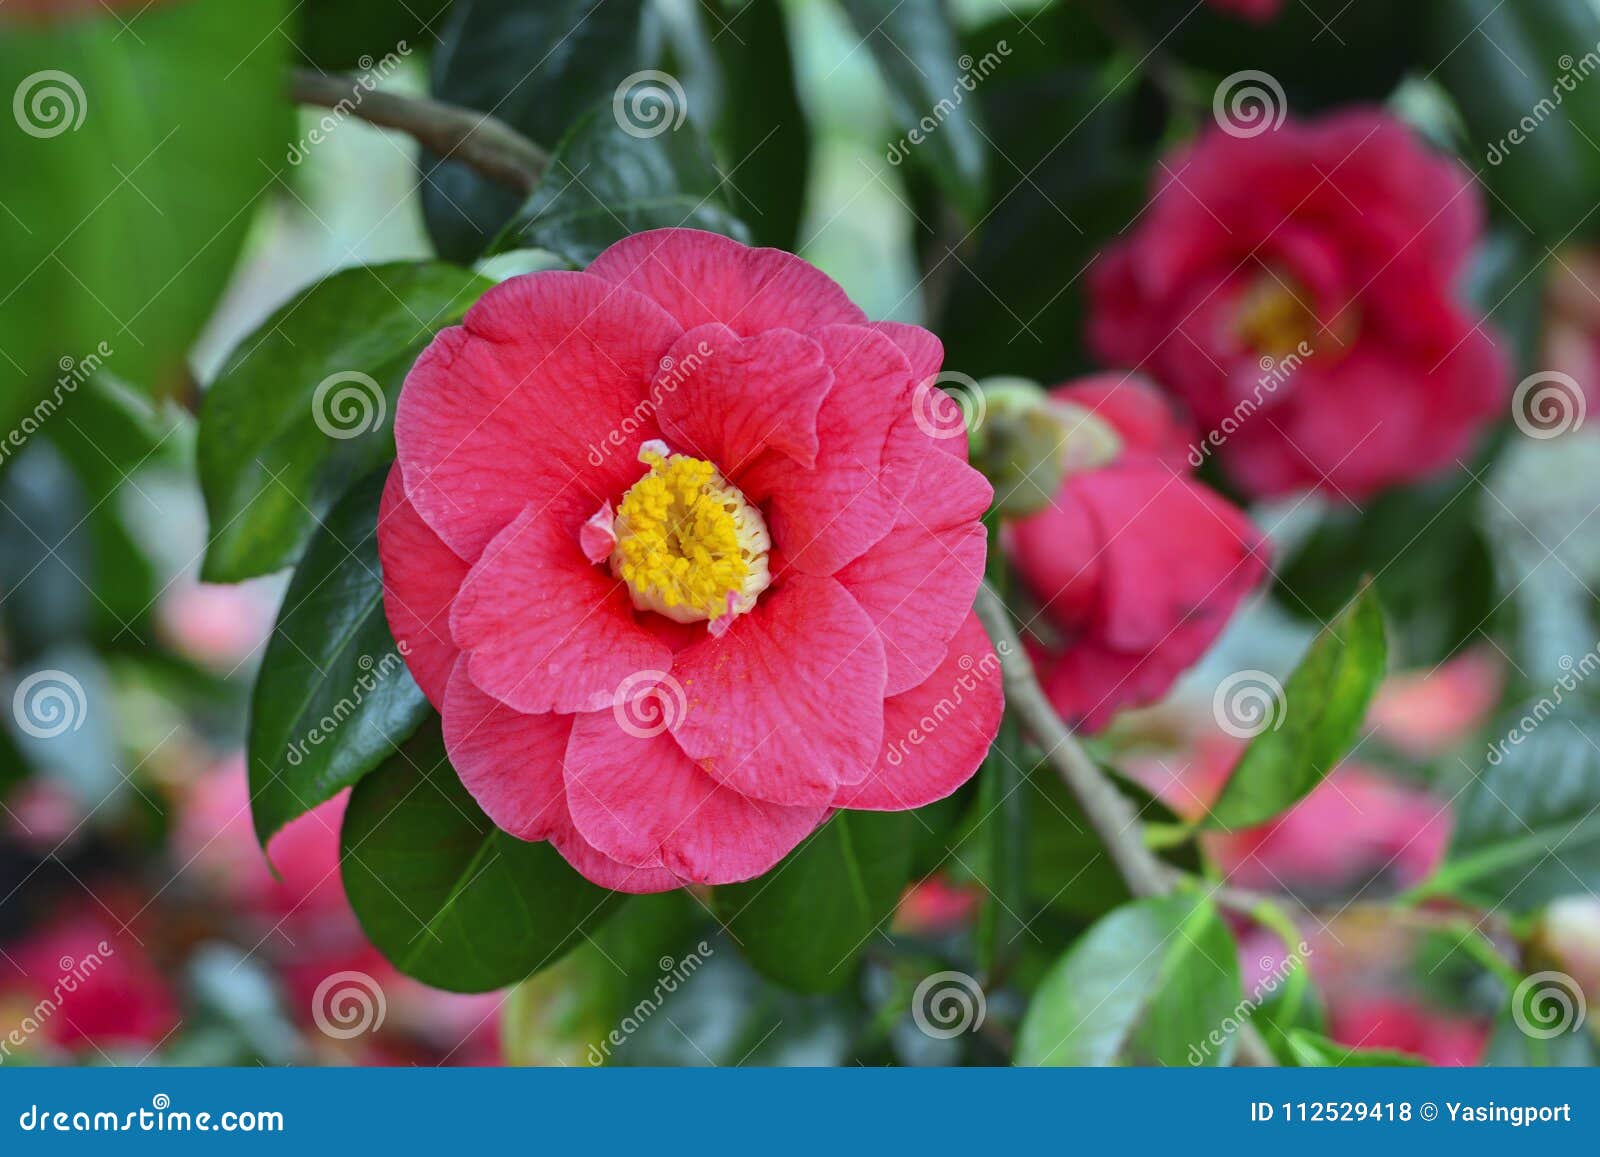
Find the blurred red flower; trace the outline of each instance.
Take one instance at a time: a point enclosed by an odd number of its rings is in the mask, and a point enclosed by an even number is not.
[[[1455,300],[1454,286],[1482,229],[1482,204],[1466,170],[1426,148],[1404,125],[1382,111],[1358,109],[1303,123],[1290,119],[1270,131],[1215,127],[1160,165],[1150,204],[1130,238],[1105,250],[1091,271],[1089,341],[1106,364],[1139,365],[1185,401],[1208,433],[1195,462],[1215,451],[1241,486],[1261,496],[1318,488],[1354,499],[1434,473],[1469,452],[1473,439],[1504,406],[1508,387],[1508,361],[1476,317]]]
[[[1262,535],[1240,510],[1187,475],[1191,433],[1152,386],[1140,379],[1108,373],[1055,388],[1051,400],[1081,407],[1112,426],[1122,445],[1111,463],[1066,477],[1051,507],[1008,526],[1006,542],[1019,573],[1040,604],[1041,616],[1056,636],[1041,646],[1041,681],[1063,718],[1090,731],[1101,728],[1119,708],[1153,702],[1206,650],[1265,572],[1268,550]]]

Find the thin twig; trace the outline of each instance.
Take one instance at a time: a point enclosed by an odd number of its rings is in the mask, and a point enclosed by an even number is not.
[[[1012,622],[1007,606],[986,583],[978,591],[975,609],[986,627],[1000,659],[1008,710],[1014,711],[1045,750],[1045,757],[1075,797],[1130,890],[1137,897],[1169,895],[1178,876],[1144,844],[1136,810],[1086,752],[1047,699]],[[1245,1023],[1240,1030],[1239,1059],[1258,1068],[1276,1066],[1276,1059],[1252,1024]]]
[[[420,97],[412,97],[372,89],[359,77],[297,69],[291,73],[290,96],[296,103],[319,106],[381,126],[401,130],[439,156],[464,163],[490,179],[524,193],[532,192],[549,160],[547,152],[496,118],[473,110]]]

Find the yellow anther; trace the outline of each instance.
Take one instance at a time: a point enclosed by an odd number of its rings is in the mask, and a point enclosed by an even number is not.
[[[651,469],[624,494],[615,521],[616,544],[610,559],[612,571],[628,584],[634,605],[682,622],[712,619],[749,610],[770,582],[767,555],[771,542],[761,513],[706,460],[671,453],[658,443],[647,443],[638,456]]]

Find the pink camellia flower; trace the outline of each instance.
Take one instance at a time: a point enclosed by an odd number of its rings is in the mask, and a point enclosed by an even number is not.
[[[949,794],[975,771],[999,722],[999,666],[971,606],[984,566],[988,483],[966,463],[964,436],[945,437],[929,386],[943,355],[936,338],[912,326],[871,323],[834,282],[799,258],[687,229],[634,234],[602,253],[586,272],[539,272],[496,286],[424,352],[407,378],[396,411],[397,452],[378,526],[388,619],[418,682],[442,715],[445,744],[462,781],[497,825],[524,840],[548,840],[581,873],[601,885],[635,893],[740,880],[762,874],[838,807],[899,811]]]
[[[14,1050],[29,1051],[31,1046],[46,1044],[74,1052],[126,1048],[144,1052],[160,1045],[180,1023],[175,996],[131,927],[121,927],[106,913],[86,902],[19,941],[4,945],[0,957],[0,1021],[17,1030],[7,1042]]]
[[[1468,452],[1474,438],[1504,406],[1508,387],[1507,359],[1475,318],[1458,303],[1453,290],[1482,226],[1481,202],[1464,168],[1431,152],[1402,124],[1378,110],[1353,110],[1252,135],[1217,127],[1161,166],[1150,204],[1131,238],[1108,249],[1091,270],[1089,340],[1104,362],[1142,367],[1186,402],[1208,433],[1202,454],[1219,453],[1233,478],[1254,493],[1267,496],[1316,487],[1353,499],[1437,472]]]
[[[1057,636],[1042,647],[1041,677],[1048,695],[1065,719],[1096,731],[1120,708],[1150,703],[1164,695],[1179,674],[1198,659],[1266,571],[1267,543],[1242,512],[1188,476],[1191,436],[1154,387],[1139,378],[1107,373],[1054,389],[1050,398],[1111,427],[1119,446],[1111,463],[1067,476],[1050,508],[1009,525],[1007,542],[1018,573],[1039,601],[1042,623]]]

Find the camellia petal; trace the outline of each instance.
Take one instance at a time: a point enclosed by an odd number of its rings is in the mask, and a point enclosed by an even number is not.
[[[920,807],[949,795],[969,779],[982,762],[999,722],[1003,707],[1002,675],[998,658],[976,614],[970,612],[946,650],[944,659],[922,684],[885,701],[884,744],[874,768],[864,781],[841,788],[834,801],[836,807],[892,811]]]
[[[720,638],[708,638],[679,653],[673,673],[686,693],[686,708],[672,726],[679,744],[716,780],[759,799],[781,804],[827,804],[840,783],[858,779],[874,762],[881,742],[885,673],[882,645],[869,617],[836,580],[795,574]]]
[[[686,882],[716,884],[748,879],[766,871],[813,830],[826,814],[827,806],[789,807],[750,798],[718,783],[687,757],[665,730],[625,728],[613,712],[582,715],[575,723],[566,761],[567,793],[577,831],[593,846],[619,863],[647,866],[659,863]]]
[[[414,679],[435,708],[442,710],[446,685],[459,653],[449,633],[450,608],[468,571],[468,565],[453,553],[420,517],[405,497],[399,464],[389,471],[380,505],[379,522],[379,551],[384,580],[385,609],[389,624]]]
[[[640,292],[672,314],[685,329],[717,321],[746,336],[776,327],[804,331],[835,323],[856,324],[867,322],[866,316],[834,281],[799,257],[771,248],[752,248],[720,235],[684,229],[667,229],[632,235],[611,246],[591,263],[588,273]]]
[[[673,656],[667,645],[636,621],[626,585],[588,560],[580,547],[579,528],[530,505],[490,544],[463,583],[452,612],[451,631],[458,646],[469,654],[469,674],[477,686],[514,709],[527,713],[589,711],[610,708],[621,683],[636,671],[670,668]]]

